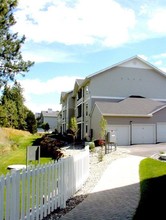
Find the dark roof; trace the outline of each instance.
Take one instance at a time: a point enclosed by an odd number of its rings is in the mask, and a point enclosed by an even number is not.
[[[166,104],[162,103],[164,102],[160,102],[145,98],[130,98],[132,97],[125,99],[117,103],[107,102],[96,102],[96,105],[101,113],[106,116],[121,116],[128,117],[126,116],[141,117],[150,117],[156,112],[166,107]]]

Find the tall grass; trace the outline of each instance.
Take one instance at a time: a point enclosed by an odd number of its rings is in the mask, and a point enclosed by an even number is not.
[[[23,139],[28,138],[31,136],[32,136],[29,132],[25,131],[18,130],[10,128],[0,128],[0,156],[5,155],[12,151],[16,150],[20,145],[20,141]]]
[[[30,133],[26,131],[23,131],[10,128],[0,128],[0,176],[1,174],[5,174],[8,172],[7,168],[9,165],[16,164],[26,164],[26,148],[27,146],[31,146],[36,139],[40,137],[39,135],[33,135]],[[50,158],[42,158],[40,163],[44,163],[50,161]]]

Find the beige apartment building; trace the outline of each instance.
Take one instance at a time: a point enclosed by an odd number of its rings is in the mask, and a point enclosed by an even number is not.
[[[62,133],[65,132],[72,116],[76,117],[79,130],[78,134],[78,138],[83,139],[88,135],[93,140],[100,138],[100,131],[101,129],[99,124],[102,116],[107,120],[107,131],[114,131],[116,135],[118,145],[145,144],[149,143],[166,142],[166,76],[164,72],[154,66],[138,56],[135,56],[126,60],[97,72],[83,79],[77,79],[72,91],[68,92],[62,92],[61,97],[62,110],[61,112],[62,116],[60,121]]]

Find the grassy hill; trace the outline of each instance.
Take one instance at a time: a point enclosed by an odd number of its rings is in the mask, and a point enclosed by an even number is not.
[[[36,139],[40,137],[38,134],[34,135],[26,131],[23,131],[10,128],[0,128],[0,174],[5,174],[8,172],[7,167],[8,165],[17,164],[26,164],[26,148],[27,146],[31,146]],[[48,158],[42,158],[41,163],[44,163],[50,161],[50,159]]]
[[[25,131],[18,130],[10,128],[0,128],[0,156],[9,154],[11,151],[15,151],[16,150],[20,147],[23,147],[20,144],[21,140],[24,139],[24,140],[27,139],[31,138],[32,135],[29,132]]]

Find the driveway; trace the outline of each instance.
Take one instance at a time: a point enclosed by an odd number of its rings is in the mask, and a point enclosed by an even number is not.
[[[123,146],[119,146],[118,148],[126,150],[129,154],[138,156],[147,157],[151,157],[152,155],[160,153],[161,151],[165,151],[166,153],[166,143],[161,143],[159,144],[145,144],[139,145]]]

